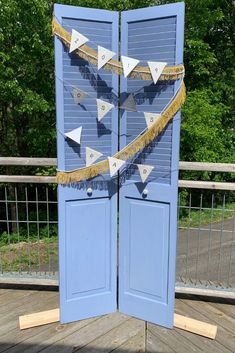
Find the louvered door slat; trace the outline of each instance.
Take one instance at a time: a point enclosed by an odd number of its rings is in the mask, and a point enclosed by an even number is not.
[[[91,180],[64,186],[58,185],[59,215],[60,315],[61,322],[69,322],[108,313],[116,310],[116,247],[117,229],[116,225],[117,205],[117,185],[111,181],[108,172]],[[80,168],[85,166],[85,156],[86,146],[95,149],[104,154],[101,159],[105,159],[117,151],[118,141],[118,114],[117,109],[111,110],[99,124],[97,117],[96,97],[111,102],[115,101],[118,88],[118,76],[102,69],[98,71],[97,67],[80,58],[75,54],[69,54],[68,48],[63,45],[59,39],[55,37],[56,73],[56,100],[57,113],[58,169],[67,171]],[[70,34],[73,28],[90,39],[89,46],[97,50],[96,44],[104,46],[108,49],[118,52],[118,14],[114,12],[62,5],[55,5],[54,11],[56,18]],[[79,126],[83,127],[80,145],[68,139],[64,139],[63,133],[71,131]],[[72,91],[75,86],[91,95],[79,104],[73,101]],[[87,193],[90,188],[92,193]]]
[[[155,323],[171,328],[173,324],[174,302],[175,260],[176,252],[177,212],[177,193],[180,114],[178,113],[162,132],[133,159],[133,163],[152,165],[154,169],[145,183],[141,182],[137,166],[131,165],[121,177],[120,203],[119,286],[119,307],[121,312]],[[166,61],[168,66],[182,63],[183,53],[184,3],[173,4],[129,11],[122,13],[122,39],[121,54],[141,60],[140,65],[146,65],[146,61]],[[159,81],[156,85],[151,81],[134,80],[121,77],[121,93],[124,100],[126,92],[133,94],[137,107],[138,112],[121,112],[121,148],[129,143],[146,128],[146,124],[143,112],[150,112],[161,113],[173,97],[179,86],[179,82]]]

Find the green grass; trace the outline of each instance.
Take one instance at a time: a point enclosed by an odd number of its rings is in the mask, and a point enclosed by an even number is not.
[[[191,209],[190,216],[189,214],[189,210],[184,210],[184,215],[180,217],[178,226],[181,227],[186,227],[190,225],[192,227],[197,227],[200,225],[206,225],[211,223],[219,222],[223,220],[229,219],[234,217],[235,211],[235,203],[230,203],[228,204],[227,204],[224,211],[222,210],[223,206],[222,205],[218,205],[213,210],[197,210]]]
[[[43,271],[47,270],[49,261],[53,268],[57,267],[58,261],[58,238],[54,236],[55,237],[41,239],[40,241],[31,241],[29,246],[27,242],[23,241],[17,244],[3,245],[0,247],[1,259],[1,264],[3,272],[20,271],[29,271],[29,262],[31,271],[37,271],[41,269]]]

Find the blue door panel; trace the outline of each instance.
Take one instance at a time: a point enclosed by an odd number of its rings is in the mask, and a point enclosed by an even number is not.
[[[111,241],[110,236],[109,222],[107,221],[110,217],[109,199],[99,199],[94,199],[70,201],[66,201],[66,211],[65,215],[66,219],[66,266],[68,271],[67,284],[67,299],[82,298],[87,295],[93,295],[99,293],[104,293],[110,291],[110,264],[111,260],[110,245]],[[80,271],[80,276],[74,275]],[[94,222],[94,212],[95,214],[96,222]],[[99,242],[96,241],[98,236]],[[96,246],[94,250],[94,243]]]
[[[173,325],[174,301],[175,269],[177,229],[177,195],[180,125],[180,113],[178,113],[162,132],[136,156],[130,161],[139,164],[147,164],[155,166],[146,182],[142,183],[136,166],[131,164],[121,176],[120,202],[119,287],[119,308],[121,312],[158,324],[171,328]],[[140,60],[140,65],[146,65],[146,61],[165,61],[169,66],[182,63],[183,55],[184,3],[172,4],[122,12],[122,32],[121,54],[135,58]],[[146,128],[146,124],[143,112],[152,112],[161,113],[174,96],[181,82],[159,81],[156,85],[151,81],[135,80],[121,77],[121,96],[132,93],[136,103],[138,112],[131,112],[121,111],[120,132],[120,148],[124,147]]]
[[[117,212],[117,185],[110,180],[109,174],[106,173],[90,180],[58,187],[59,213],[59,250],[60,294],[60,319],[62,323],[78,320],[108,313],[116,310],[116,286]],[[94,148],[104,154],[99,160],[105,159],[117,151],[118,143],[118,113],[115,108],[106,115],[101,124],[97,122],[97,116],[96,97],[115,103],[115,95],[112,90],[118,91],[118,76],[102,69],[98,71],[97,67],[73,54],[69,54],[68,48],[62,44],[59,39],[55,38],[56,103],[57,119],[57,141],[58,169],[68,171],[85,166],[85,155],[86,147]],[[118,13],[109,11],[61,5],[55,4],[54,11],[56,19],[70,34],[73,28],[90,39],[88,45],[97,50],[95,43],[118,53]],[[80,145],[68,139],[64,139],[63,134],[80,126],[83,128]],[[90,94],[81,104],[75,104],[72,94],[74,85]]]
[[[140,293],[147,300],[156,299],[164,303],[166,298],[167,289],[166,284],[168,264],[167,255],[168,249],[169,227],[168,221],[169,219],[169,204],[166,204],[153,201],[148,201],[126,198],[127,208],[127,214],[125,218],[127,222],[126,229],[130,230],[129,236],[126,240],[124,245],[127,272],[124,273],[125,279],[125,286],[124,290],[126,294],[133,295],[133,300],[137,300]],[[156,273],[153,273],[152,268],[157,268]]]

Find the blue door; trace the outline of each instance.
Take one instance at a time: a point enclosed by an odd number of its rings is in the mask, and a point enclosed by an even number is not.
[[[117,184],[111,180],[108,173],[96,177],[91,180],[68,185],[59,185],[58,189],[59,211],[59,255],[60,307],[60,321],[64,323],[112,312],[116,310],[116,276],[117,212]],[[116,99],[118,87],[118,76],[102,69],[98,71],[96,66],[73,54],[69,54],[69,49],[55,36],[55,51],[57,127],[57,139],[58,169],[67,171],[80,168],[85,166],[85,147],[89,147],[104,154],[101,160],[113,155],[118,150],[118,118],[117,109],[112,109],[101,122],[97,121],[97,109],[96,102],[97,98],[113,103]],[[118,13],[109,11],[61,5],[56,4],[54,8],[55,19],[70,33],[74,29],[89,39],[88,45],[97,51],[97,44],[118,53]],[[65,137],[64,134],[82,126],[81,141],[80,145]],[[76,103],[73,98],[73,91],[75,87],[89,94],[81,103]]]
[[[161,134],[136,157],[132,162],[155,166],[147,181],[142,183],[136,166],[132,164],[121,177],[120,202],[119,289],[119,308],[121,312],[158,324],[172,328],[173,322],[177,227],[177,191],[179,148],[180,128],[180,113],[178,113]],[[147,61],[154,61],[167,62],[167,66],[183,63],[184,2],[169,5],[159,6],[123,12],[121,20],[121,55],[128,56],[145,62],[139,65],[145,65]],[[156,85],[152,81],[134,80],[121,77],[121,95],[124,96],[128,93],[133,93],[138,111],[160,113],[173,97],[181,82],[158,81]],[[120,148],[124,147],[146,128],[146,124],[143,113],[121,111]]]

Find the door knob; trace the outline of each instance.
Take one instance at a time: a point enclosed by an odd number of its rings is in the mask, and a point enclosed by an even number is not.
[[[148,189],[144,189],[142,194],[144,198],[145,197],[148,195]]]
[[[91,196],[93,191],[92,188],[88,188],[87,191],[87,195],[90,196]]]

